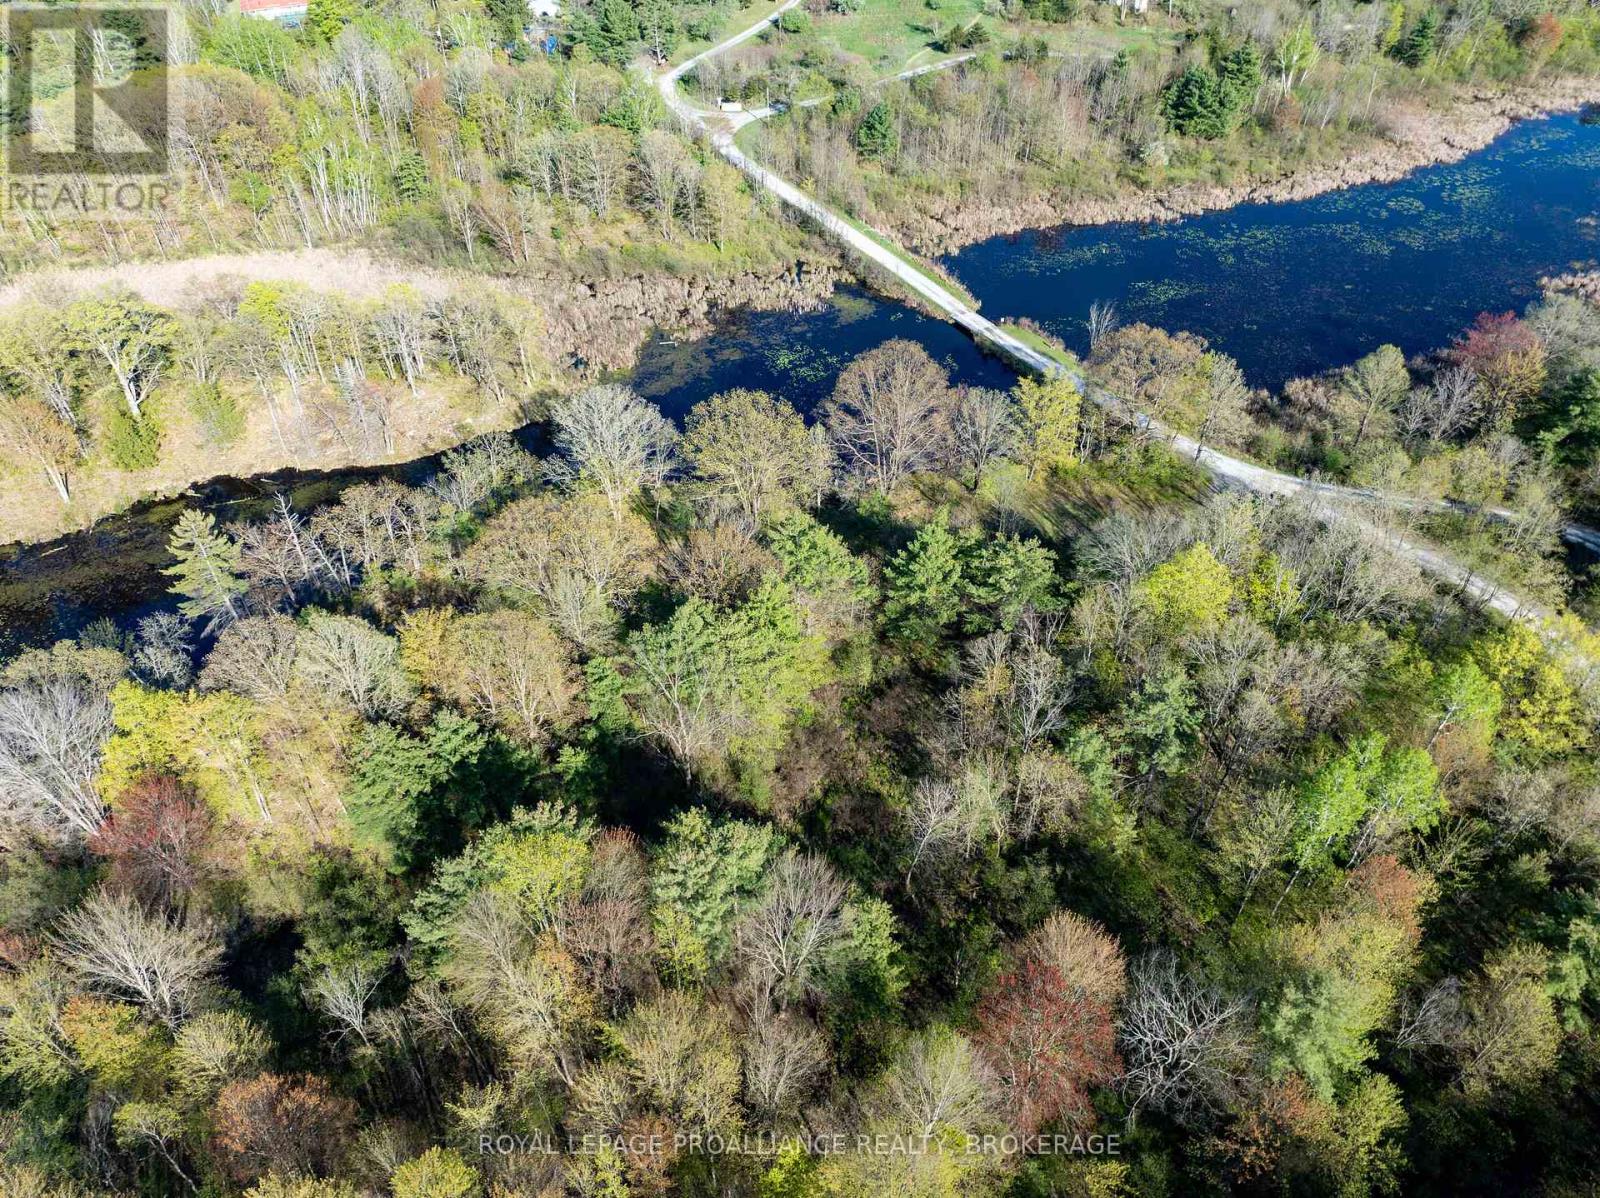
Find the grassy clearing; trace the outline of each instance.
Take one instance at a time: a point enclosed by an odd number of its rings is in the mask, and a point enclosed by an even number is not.
[[[787,48],[814,46],[826,54],[841,56],[868,64],[876,74],[887,75],[927,64],[946,56],[939,39],[953,24],[965,24],[985,15],[983,0],[866,0],[860,11],[852,14],[827,14],[812,18],[805,33],[781,35]],[[1101,57],[1125,50],[1132,54],[1164,51],[1180,43],[1181,33],[1160,18],[1120,24],[1097,12],[1093,18],[1066,24],[985,17],[985,23],[993,36],[991,47],[999,52],[1023,38],[1044,40],[1055,53]]]
[[[770,20],[785,0],[762,0],[760,2],[737,8],[727,15],[713,37],[707,40],[685,40],[670,59],[676,65],[764,20]]]
[[[1118,24],[1106,13],[1096,9],[1095,18],[1064,24],[1026,20],[1005,23],[1002,27],[1007,34],[1044,40],[1053,52],[1071,56],[1103,57],[1125,51],[1132,55],[1166,51],[1181,44],[1183,37],[1182,31],[1155,18],[1148,22],[1131,21]]]
[[[956,22],[964,23],[982,14],[982,0],[866,0],[858,13],[816,19],[810,36],[822,48],[860,59],[885,74],[930,61],[941,53],[935,44],[943,32]]]
[[[1087,463],[1029,480],[1022,467],[1007,463],[990,470],[974,490],[966,476],[958,480],[940,475],[919,475],[900,497],[903,517],[923,521],[944,507],[957,525],[989,526],[1001,512],[1024,521],[1041,537],[1054,542],[1069,541],[1117,511],[1150,511],[1204,502],[1211,494],[1209,476],[1157,444],[1139,452]]]

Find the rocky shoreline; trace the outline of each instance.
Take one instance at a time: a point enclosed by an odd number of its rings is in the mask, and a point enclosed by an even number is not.
[[[939,255],[988,238],[1042,227],[1173,220],[1244,203],[1295,201],[1366,183],[1395,181],[1425,166],[1458,161],[1492,142],[1519,119],[1578,109],[1600,101],[1600,79],[1563,78],[1539,85],[1508,90],[1467,89],[1446,109],[1414,107],[1397,110],[1388,117],[1381,139],[1336,163],[1315,164],[1277,179],[1246,181],[1233,186],[1191,184],[1155,194],[1131,194],[1113,199],[1036,196],[1020,203],[973,207],[953,199],[948,206],[890,222],[890,231],[921,253]]]

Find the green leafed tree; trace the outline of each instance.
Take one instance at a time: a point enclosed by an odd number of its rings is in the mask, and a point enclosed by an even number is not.
[[[735,820],[715,821],[703,809],[695,808],[676,816],[666,827],[666,837],[653,860],[650,879],[652,917],[668,972],[683,982],[698,981],[726,955],[737,914],[758,893],[767,870],[779,851],[778,837],[771,826]]]
[[[1261,57],[1254,44],[1248,41],[1223,55],[1218,63],[1217,74],[1232,107],[1237,111],[1242,111],[1252,103],[1263,80]]]
[[[1226,617],[1235,592],[1229,571],[1216,557],[1208,545],[1201,541],[1178,553],[1152,570],[1139,586],[1139,596],[1159,628],[1168,635],[1176,636],[1217,625]]]
[[[798,412],[791,405],[764,392],[738,389],[711,397],[694,407],[687,420],[681,451],[708,499],[757,523],[769,515],[809,501],[827,484],[826,463],[818,459],[817,447]]]
[[[1024,377],[1014,390],[1020,456],[1031,479],[1038,473],[1066,469],[1075,466],[1082,396],[1072,381],[1063,377],[1038,380]]]
[[[1273,1049],[1272,1067],[1279,1072],[1292,1068],[1300,1073],[1323,1100],[1331,1100],[1340,1082],[1374,1055],[1374,1049],[1369,1040],[1368,1003],[1361,992],[1361,980],[1321,971],[1291,985],[1269,1011],[1263,1029]]]
[[[1201,718],[1191,684],[1182,669],[1171,668],[1145,680],[1124,704],[1119,714],[1121,724],[1138,769],[1147,776],[1172,775],[1181,768],[1201,724]]]
[[[1316,771],[1298,793],[1298,829],[1294,845],[1294,854],[1298,870],[1314,870],[1331,865],[1334,853],[1344,846],[1370,812],[1372,804],[1371,788],[1381,770],[1385,737],[1377,732],[1357,738],[1348,749]]]
[[[446,709],[439,713],[421,738],[387,723],[367,725],[358,744],[346,802],[353,827],[369,841],[388,847],[398,865],[410,867],[458,850],[467,831],[481,827],[506,810],[527,785],[528,761],[522,753],[496,733],[488,732],[472,720]]]
[[[1232,131],[1234,120],[1233,95],[1211,69],[1200,65],[1190,65],[1163,90],[1161,97],[1162,112],[1170,128],[1179,135],[1209,140],[1223,137]]]
[[[391,1186],[394,1198],[477,1198],[482,1192],[482,1184],[479,1176],[456,1151],[435,1146],[396,1168],[391,1178]]]
[[[309,0],[304,26],[308,38],[319,45],[332,42],[349,22],[354,19],[358,11],[357,0]]]
[[[114,292],[77,301],[68,311],[67,322],[68,335],[74,345],[90,359],[104,366],[114,378],[130,418],[139,421],[144,405],[159,380],[170,353],[173,336],[172,320],[164,313],[129,293]]]
[[[1411,30],[1398,45],[1397,55],[1407,66],[1420,67],[1431,61],[1436,51],[1441,23],[1440,15],[1436,9],[1430,7],[1424,10]]]
[[[983,632],[998,628],[1010,631],[1025,611],[1048,612],[1059,606],[1055,554],[1034,538],[1024,539],[1011,534],[979,543],[969,552],[964,568],[964,585],[968,606],[964,622],[968,631]]]

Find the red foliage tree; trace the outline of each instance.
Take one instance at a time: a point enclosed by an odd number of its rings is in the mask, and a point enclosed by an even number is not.
[[[1420,875],[1407,868],[1393,854],[1377,854],[1364,861],[1350,873],[1349,882],[1359,895],[1372,903],[1383,918],[1397,925],[1413,945],[1421,940],[1420,910],[1433,896],[1432,882],[1426,874]]]
[[[348,1147],[357,1114],[354,1102],[334,1094],[324,1080],[311,1074],[295,1078],[265,1072],[249,1080],[232,1082],[221,1091],[214,1109],[216,1144],[227,1170],[244,1184],[272,1171],[285,1176],[331,1176]]]
[[[1520,406],[1538,394],[1545,381],[1546,361],[1544,345],[1532,327],[1511,312],[1499,313],[1480,313],[1469,330],[1457,340],[1447,355],[1452,362],[1471,369],[1477,376],[1485,402],[1485,419],[1490,426],[1505,427],[1514,419]]]
[[[1121,1072],[1110,1009],[1070,987],[1055,968],[1029,960],[1014,972],[999,976],[977,1009],[978,1030],[975,1041],[1004,1084],[1016,1130],[1029,1135],[1056,1119],[1081,1120],[1089,1114],[1088,1088],[1111,1080]]]
[[[1518,35],[1518,44],[1533,61],[1541,63],[1558,47],[1564,35],[1564,29],[1561,22],[1554,14],[1546,12],[1529,19],[1523,26]]]
[[[1313,1131],[1322,1108],[1299,1074],[1290,1073],[1287,1078],[1263,1087],[1253,1104],[1242,1110],[1235,1121],[1212,1140],[1212,1148],[1223,1159],[1226,1172],[1234,1185],[1241,1188],[1251,1188],[1280,1174],[1284,1153],[1294,1140]]]
[[[110,862],[108,884],[151,905],[180,909],[206,874],[214,821],[210,811],[188,786],[166,775],[146,775],[121,795],[111,815],[89,841],[90,849]]]

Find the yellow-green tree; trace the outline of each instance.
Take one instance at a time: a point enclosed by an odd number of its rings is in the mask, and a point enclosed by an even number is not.
[[[687,419],[682,451],[705,495],[720,506],[731,509],[754,521],[804,502],[826,485],[828,466],[798,412],[785,401],[760,391],[738,389],[717,395],[696,405]]]
[[[268,823],[273,818],[263,780],[262,710],[253,701],[232,693],[184,694],[149,689],[128,680],[114,686],[111,695],[115,731],[106,744],[97,784],[103,797],[112,805],[144,773],[169,773],[192,783],[202,798],[220,815],[252,814]]]
[[[1505,738],[1517,742],[1528,755],[1537,760],[1559,755],[1585,744],[1589,739],[1576,691],[1557,661],[1552,658],[1534,630],[1522,624],[1512,624],[1481,646],[1475,656],[1485,676],[1498,686],[1504,699],[1500,714],[1500,731]]]
[[[1046,379],[1022,378],[1014,390],[1020,456],[1031,480],[1038,472],[1070,468],[1077,463],[1076,450],[1082,397],[1072,380],[1058,376]]]
[[[430,1148],[421,1155],[400,1165],[391,1176],[391,1186],[394,1198],[476,1198],[482,1191],[480,1178],[456,1151],[437,1147]]]
[[[1204,542],[1189,547],[1153,569],[1140,585],[1140,598],[1158,627],[1168,635],[1177,635],[1217,624],[1226,618],[1234,593],[1233,581],[1228,571]]]

